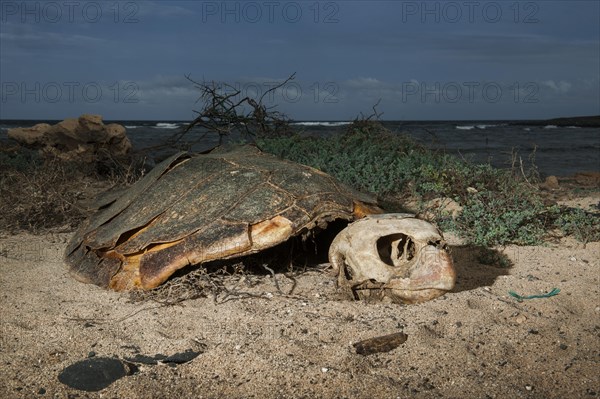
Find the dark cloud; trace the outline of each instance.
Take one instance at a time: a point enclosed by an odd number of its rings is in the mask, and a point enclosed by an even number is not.
[[[0,28],[0,64],[3,89],[46,87],[57,84],[64,89],[76,82],[79,88],[101,86],[104,94],[95,102],[83,100],[73,101],[36,101],[35,94],[3,96],[0,118],[60,118],[81,110],[107,113],[106,118],[192,118],[199,92],[185,76],[189,74],[196,80],[228,82],[246,94],[260,94],[296,71],[297,79],[268,98],[269,104],[297,119],[350,119],[362,112],[368,112],[379,98],[386,118],[429,119],[527,118],[592,113],[599,109],[600,32],[597,25],[600,3],[587,1],[481,2],[471,16],[462,2],[276,2],[243,2],[137,1],[127,2],[82,2],[72,21],[64,17],[54,22],[33,16],[9,15],[4,8]],[[94,13],[81,14],[87,3],[101,6],[102,16],[92,23]],[[495,21],[481,11],[501,8],[501,16]],[[123,103],[123,98],[135,92],[136,102]],[[461,16],[452,13],[452,7],[460,7]],[[502,94],[496,100],[494,90]],[[17,6],[23,2],[7,2]]]

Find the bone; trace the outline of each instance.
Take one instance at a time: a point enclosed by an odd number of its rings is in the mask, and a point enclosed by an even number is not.
[[[456,278],[451,258],[447,251],[442,235],[435,226],[425,221],[417,219],[411,214],[382,214],[365,217],[351,224],[336,236],[330,248],[329,257],[334,270],[338,276],[338,287],[353,293],[353,297],[389,297],[392,301],[402,303],[419,303],[436,298],[453,288]]]

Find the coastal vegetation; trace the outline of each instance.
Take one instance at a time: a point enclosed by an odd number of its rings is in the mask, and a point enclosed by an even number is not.
[[[563,207],[549,201],[540,189],[535,168],[526,171],[521,168],[499,169],[486,164],[478,164],[441,152],[432,151],[420,145],[404,135],[387,131],[377,121],[358,121],[351,125],[342,137],[303,137],[298,135],[258,139],[257,143],[263,150],[288,159],[315,167],[362,191],[373,193],[392,211],[408,211],[420,213],[446,230],[453,230],[472,244],[486,247],[506,244],[531,245],[541,244],[544,240],[557,235],[572,235],[581,242],[600,240],[600,215],[589,210]],[[428,208],[434,199],[446,199],[459,207],[460,211],[454,215],[443,207]]]

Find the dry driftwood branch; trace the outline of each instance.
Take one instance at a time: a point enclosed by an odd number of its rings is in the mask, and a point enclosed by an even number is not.
[[[221,144],[223,138],[234,131],[252,137],[270,136],[289,129],[287,116],[264,105],[263,101],[266,96],[279,89],[295,78],[295,72],[281,83],[266,91],[257,99],[248,96],[238,99],[241,91],[226,83],[222,84],[195,81],[189,75],[185,77],[199,89],[201,93],[197,101],[203,100],[204,105],[201,111],[195,111],[198,115],[187,127],[183,132],[178,133],[173,141],[178,141],[194,127],[201,127],[210,132],[218,132]]]
[[[358,115],[354,122],[361,121],[365,121],[363,122],[369,121],[375,118],[375,120],[379,120],[380,118],[383,114],[383,112],[378,112],[376,108],[380,103],[381,101],[381,97],[372,107],[373,113],[366,117],[364,115],[361,111],[359,119]]]
[[[368,355],[372,354],[391,351],[406,341],[408,337],[404,332],[399,332],[391,334],[372,338],[357,342],[352,345],[356,348],[356,353],[362,355]]]

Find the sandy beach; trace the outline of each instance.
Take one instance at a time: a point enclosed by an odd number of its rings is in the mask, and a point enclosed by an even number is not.
[[[336,292],[335,280],[325,267],[294,273],[294,280],[278,273],[279,293],[270,276],[234,275],[224,281],[227,287],[250,295],[203,297],[171,305],[151,301],[133,302],[129,294],[111,292],[75,281],[68,274],[61,256],[71,233],[22,234],[0,239],[0,283],[2,310],[0,352],[0,395],[4,398],[161,398],[166,397],[229,398],[407,398],[591,398],[600,396],[600,297],[599,292],[600,242],[583,244],[566,237],[543,246],[498,248],[510,259],[511,267],[484,265],[478,261],[479,249],[463,245],[459,239],[447,234],[458,273],[458,284],[453,291],[435,301],[409,306],[349,301]],[[89,356],[127,358],[137,355],[176,354],[190,349],[202,353],[192,361],[172,367],[165,365],[138,365],[138,371],[97,392],[78,391],[58,382],[58,374],[66,367]],[[406,342],[390,352],[363,356],[356,353],[353,342],[401,331],[409,335]],[[555,288],[562,290],[556,296],[519,302],[508,294],[509,289],[522,295],[543,294]],[[596,195],[570,200],[575,204],[596,204],[600,198]]]
[[[0,1],[0,399],[299,399],[600,399],[600,1],[137,1]]]

